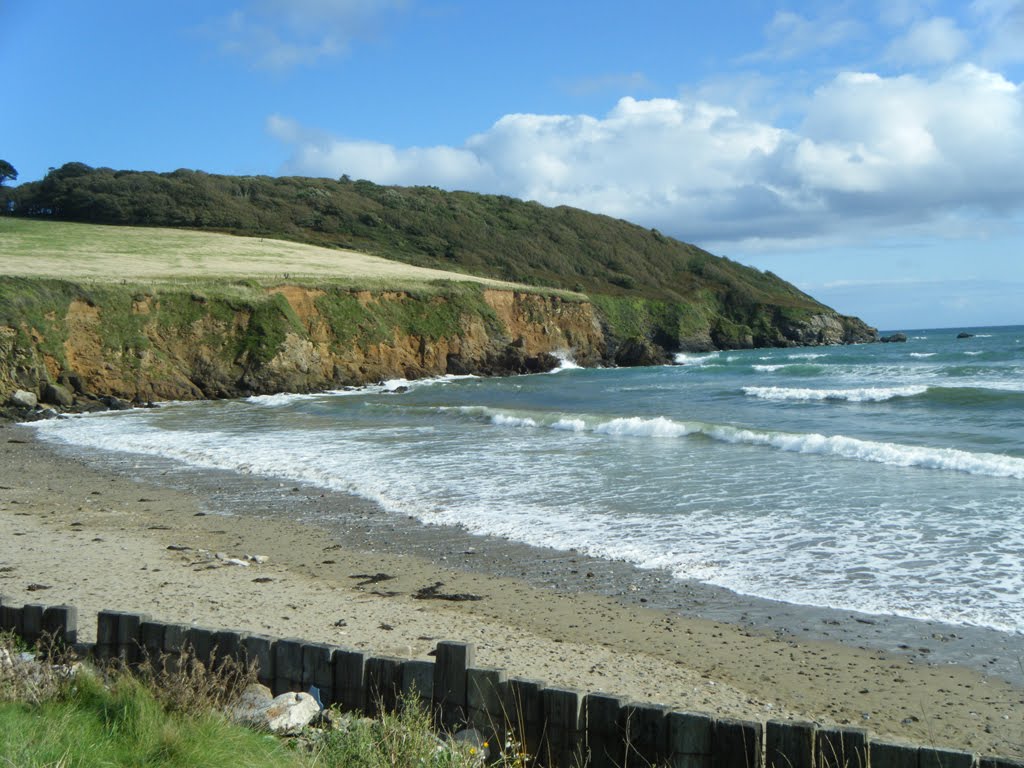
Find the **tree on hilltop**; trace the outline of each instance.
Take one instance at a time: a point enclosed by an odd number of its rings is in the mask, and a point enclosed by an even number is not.
[[[11,164],[5,160],[0,159],[0,187],[7,179],[16,180],[18,176],[16,169]]]

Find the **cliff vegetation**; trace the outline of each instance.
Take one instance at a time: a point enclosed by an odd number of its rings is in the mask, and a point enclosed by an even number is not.
[[[205,397],[359,384],[385,377],[469,372],[506,373],[550,368],[553,354],[568,353],[584,364],[648,364],[669,361],[671,352],[874,341],[875,331],[856,318],[841,316],[775,275],[745,266],[625,221],[569,208],[428,187],[383,187],[364,180],[219,176],[185,169],[166,174],[114,170],[69,163],[36,182],[2,190],[12,214],[0,218],[5,264],[0,271],[0,396],[18,386],[34,390],[63,378],[70,389],[135,398]]]

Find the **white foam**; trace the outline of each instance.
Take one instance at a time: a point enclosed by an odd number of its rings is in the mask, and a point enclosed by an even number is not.
[[[938,353],[933,352],[927,353],[911,352],[908,356],[915,358],[929,358],[934,356]]]
[[[969,356],[978,356],[984,353],[981,351],[966,351],[962,354]]]
[[[835,389],[794,388],[780,387],[743,387],[743,391],[746,395],[765,400],[782,401],[836,401],[859,402],[882,402],[896,398],[917,396],[927,391],[928,387],[921,385],[909,385],[911,386],[894,387]]]
[[[552,428],[557,430],[575,432],[582,432],[586,430],[586,424],[583,419],[575,418],[561,418],[551,424]]]
[[[678,365],[700,366],[710,362],[719,358],[720,353],[716,351],[709,353],[702,354],[692,353],[676,353],[674,356],[674,363]]]
[[[681,437],[690,434],[694,431],[692,426],[662,417],[648,419],[636,417],[618,418],[596,425],[593,429],[594,433],[618,436],[651,437]]]
[[[676,421],[663,417],[622,417],[604,421],[582,418],[514,415],[479,406],[463,406],[458,411],[487,417],[494,426],[543,428],[629,438],[681,438],[699,434],[726,443],[768,447],[788,452],[829,456],[894,466],[953,471],[985,476],[1024,479],[1024,459],[992,453],[976,453],[955,449],[920,446],[865,440],[839,435],[830,436],[817,433],[793,433],[757,430],[726,425]]]
[[[311,395],[305,395],[285,393],[268,395],[258,395],[245,398],[245,402],[266,407],[280,407],[285,406],[302,399],[308,399]]]
[[[538,426],[537,422],[533,419],[528,417],[519,417],[498,413],[491,416],[491,421],[495,426],[506,427],[527,427],[534,428]]]
[[[827,356],[825,353],[796,353],[788,355],[788,359],[816,359]]]
[[[756,364],[752,365],[752,369],[759,372],[774,372],[785,368],[788,366],[781,364]]]
[[[559,360],[559,365],[548,373],[554,374],[570,370],[579,369],[582,367],[577,364],[569,350],[559,350],[552,353],[555,358]]]
[[[917,446],[863,440],[840,435],[830,436],[819,434],[793,434],[773,432],[763,432],[726,426],[714,426],[703,430],[704,434],[726,442],[770,446],[786,451],[807,454],[831,455],[863,461],[903,467],[915,467],[962,472],[968,474],[1019,479],[1024,479],[1024,459],[992,453],[975,453],[954,449]]]

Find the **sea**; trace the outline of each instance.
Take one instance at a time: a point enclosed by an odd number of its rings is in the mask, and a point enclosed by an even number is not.
[[[396,380],[362,388],[308,395],[284,394],[212,402],[166,403],[158,407],[53,420],[34,424],[39,437],[82,453],[158,457],[182,466],[293,482],[363,497],[395,516],[658,570],[682,582],[701,582],[747,596],[794,604],[987,628],[1018,637],[1024,633],[1024,326],[967,329],[973,336],[958,339],[959,329],[908,330],[906,343],[731,351],[678,355],[673,365],[639,368],[582,369],[565,350],[562,365],[553,373],[505,378],[450,377],[418,381]]]

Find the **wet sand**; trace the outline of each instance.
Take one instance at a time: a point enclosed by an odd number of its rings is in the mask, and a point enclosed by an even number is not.
[[[476,643],[478,663],[559,685],[665,703],[679,708],[750,719],[793,718],[868,728],[877,737],[1024,757],[1024,693],[1021,638],[999,633],[813,609],[755,600],[614,563],[524,546],[397,518],[368,503],[342,494],[219,473],[188,471],[164,461],[105,456],[82,460],[35,440],[30,429],[3,425],[0,438],[0,592],[14,601],[77,605],[84,639],[95,633],[95,612],[105,608],[147,612],[159,619],[242,629],[363,648],[385,654],[423,658],[442,638]],[[439,583],[442,594],[467,593],[481,599],[461,602],[415,599],[415,592]],[[265,555],[267,562],[240,567],[214,555]],[[376,573],[392,577],[368,584]]]

